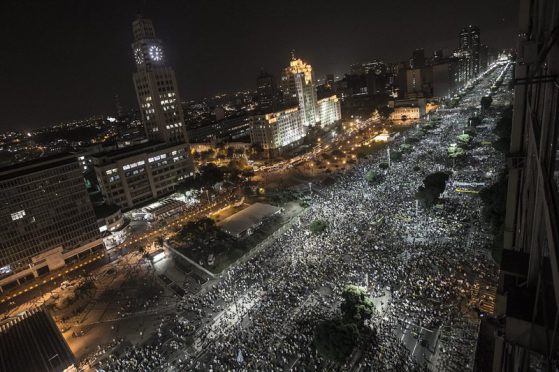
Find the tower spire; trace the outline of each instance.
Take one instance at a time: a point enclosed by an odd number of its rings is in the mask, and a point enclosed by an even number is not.
[[[291,52],[291,60],[295,60],[296,59],[295,54],[295,49],[292,49]]]

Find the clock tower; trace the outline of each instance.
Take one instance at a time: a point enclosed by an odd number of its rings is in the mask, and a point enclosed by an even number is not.
[[[187,143],[187,138],[180,98],[174,71],[171,67],[166,66],[164,49],[160,40],[156,38],[155,31],[151,20],[139,16],[133,23],[133,29],[134,41],[132,45],[133,56],[136,67],[136,71],[133,75],[134,84],[146,133],[149,140],[171,143]]]

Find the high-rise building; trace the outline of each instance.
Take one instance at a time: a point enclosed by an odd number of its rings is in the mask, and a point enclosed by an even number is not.
[[[317,95],[315,86],[313,73],[311,65],[304,62],[300,59],[295,58],[293,53],[292,58],[290,62],[290,66],[285,69],[282,79],[282,88],[284,92],[284,97],[286,97],[288,102],[292,103],[295,98],[300,110],[304,126],[312,126],[316,124],[319,118],[316,113],[317,99]]]
[[[438,63],[443,60],[444,56],[444,53],[442,49],[438,49],[440,50],[435,50],[433,53],[433,63]]]
[[[257,90],[257,101],[260,108],[271,108],[275,107],[276,103],[277,94],[274,76],[268,73],[261,71],[256,80]]]
[[[81,167],[75,155],[68,154],[60,154],[45,158],[41,158],[25,163],[0,168],[0,220],[3,227],[0,231],[0,291],[7,290],[33,278],[47,273],[90,253],[104,249],[94,210],[86,190]]]
[[[139,16],[133,23],[134,43],[132,44],[137,70],[134,74],[134,82],[145,128],[149,142],[128,147],[114,151],[100,152],[90,156],[103,197],[110,203],[127,209],[165,195],[171,193],[180,182],[193,175],[193,168],[182,111],[173,69],[165,65],[163,51],[160,40],[156,38],[151,20]]]
[[[275,154],[301,143],[306,133],[305,128],[302,122],[302,116],[299,107],[291,108],[263,115],[256,115],[251,118],[250,129],[251,143],[259,145],[265,150]]]
[[[133,23],[133,30],[134,40],[132,47],[137,70],[133,76],[134,84],[141,113],[147,136],[150,140],[171,143],[186,143],[187,139],[181,103],[176,80],[174,70],[166,65],[164,52],[161,40],[156,38],[155,31],[151,20],[139,16]]]
[[[420,97],[428,97],[432,96],[432,66],[426,66],[428,67],[410,69],[406,70],[406,96],[415,98]]]
[[[425,53],[424,49],[417,49],[413,51],[412,56],[412,65],[411,67],[415,69],[425,67]]]
[[[350,66],[350,74],[355,75],[360,75],[367,74],[371,72],[378,74],[382,74],[386,72],[387,68],[386,64],[382,61],[378,60],[372,60],[374,61],[367,62],[357,63]]]
[[[470,25],[462,29],[459,34],[459,47],[458,51],[462,58],[466,58],[467,63],[464,66],[465,70],[463,74],[466,78],[468,80],[478,75],[480,71],[480,47],[481,49],[480,31],[478,27]]]
[[[557,119],[559,115],[559,83],[559,45],[556,38],[558,9],[556,0],[520,0],[517,57],[515,67],[515,88],[510,145],[507,161],[508,165],[506,215],[504,223],[504,236],[496,310],[500,326],[496,333],[493,367],[493,371],[552,371],[558,369],[559,341],[557,334],[559,322],[559,213],[557,196],[559,192],[559,146],[557,134]]]
[[[489,64],[489,47],[486,45],[482,44],[480,47],[480,70],[486,70]]]
[[[459,61],[453,58],[448,58],[450,59],[441,60],[437,63],[433,64],[432,69],[432,84],[433,96],[441,98],[451,94],[458,87],[459,79],[458,81],[459,71]]]

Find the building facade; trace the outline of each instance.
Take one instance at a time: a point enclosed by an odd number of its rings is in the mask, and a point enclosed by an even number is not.
[[[142,145],[108,153],[100,153],[92,156],[92,161],[102,193],[106,201],[119,206],[124,209],[128,209],[172,192],[177,185],[193,175],[193,166],[190,156],[188,144],[178,144],[171,146],[164,144],[153,144],[149,143]]]
[[[458,60],[451,58],[444,60],[442,60],[438,63],[432,65],[432,90],[433,96],[439,98],[447,96],[453,93],[459,87],[459,64]]]
[[[250,117],[246,114],[239,115],[233,116],[206,125],[188,130],[188,136],[191,143],[218,143],[234,141],[248,140],[250,133]]]
[[[496,336],[493,371],[527,371],[531,370],[550,371],[558,369],[559,341],[557,336],[559,324],[559,159],[557,134],[559,110],[559,46],[557,39],[559,8],[555,0],[520,0],[517,57],[515,69],[515,88],[510,149],[508,160],[508,187],[503,247],[496,312],[500,320],[500,328]]]
[[[174,70],[166,65],[164,52],[161,41],[156,38],[155,31],[151,20],[139,16],[133,23],[134,40],[132,47],[137,70],[133,76],[134,84],[147,137],[154,141],[163,141],[169,143],[186,143],[187,139],[184,118]]]
[[[0,195],[2,195],[0,207],[0,219],[2,227],[0,231],[0,290],[7,290],[33,278],[59,268],[79,257],[103,249],[103,243],[101,239],[94,210],[85,187],[81,166],[75,156],[70,154],[62,154],[0,169]]]
[[[300,110],[304,126],[314,126],[318,121],[318,116],[316,112],[317,106],[317,95],[314,80],[312,66],[293,56],[290,62],[290,66],[285,69],[282,79],[282,89],[286,98],[286,103],[293,103],[296,101]]]
[[[469,25],[469,26],[462,29],[459,34],[459,48],[457,52],[457,57],[464,59],[462,66],[462,71],[463,81],[469,80],[477,76],[480,71],[480,52],[481,48],[480,29],[476,26]]]
[[[256,99],[260,108],[265,108],[270,109],[275,108],[277,99],[277,94],[275,81],[274,76],[268,73],[261,71],[256,80],[256,85],[257,89],[256,94]]]
[[[336,95],[335,95],[321,99],[317,103],[317,111],[319,119],[320,125],[324,127],[332,124],[337,122],[341,120],[341,107],[340,102]]]
[[[278,153],[288,148],[301,143],[306,133],[302,120],[300,109],[297,107],[287,109],[263,115],[256,115],[251,118],[250,128],[251,144],[260,145],[266,151]]]
[[[428,66],[421,68],[415,68],[406,70],[406,97],[432,97],[432,85],[433,79],[432,66]]]

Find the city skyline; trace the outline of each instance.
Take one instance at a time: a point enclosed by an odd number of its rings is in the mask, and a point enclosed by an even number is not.
[[[299,12],[288,12],[292,8],[278,3],[233,5],[223,0],[220,4],[223,11],[215,15],[210,7],[196,2],[187,5],[168,3],[159,7],[152,3],[139,7],[134,2],[102,3],[95,11],[82,4],[39,5],[21,2],[8,5],[13,15],[4,26],[21,37],[7,42],[7,54],[12,57],[2,61],[2,80],[6,87],[2,102],[16,102],[3,108],[5,118],[0,124],[0,130],[27,130],[94,115],[114,111],[114,95],[118,94],[125,109],[138,109],[130,74],[134,70],[133,57],[129,46],[133,38],[129,29],[123,26],[132,21],[139,10],[154,21],[170,62],[177,69],[177,81],[183,100],[198,99],[220,93],[255,89],[255,79],[261,68],[274,74],[277,80],[291,50],[295,49],[298,56],[314,65],[317,79],[328,73],[340,74],[349,71],[349,64],[374,59],[396,61],[408,59],[415,48],[425,48],[428,55],[437,47],[457,48],[456,38],[461,28],[471,23],[482,29],[482,42],[498,48],[513,47],[516,4],[507,7],[503,0],[486,5],[480,1],[466,4],[441,5],[435,9],[423,10],[413,2],[401,3],[401,8],[388,4],[371,5],[355,1],[354,6],[339,10],[331,6],[314,2],[298,5]],[[246,24],[242,18],[261,14],[254,23]],[[483,6],[494,11],[478,12],[469,9]],[[393,19],[397,16],[408,23],[402,27]],[[307,25],[304,14],[309,12],[314,15]],[[369,23],[365,14],[379,14]],[[424,27],[436,20],[437,28]],[[423,31],[410,33],[407,29],[419,29]],[[56,25],[52,25],[52,18],[57,18]],[[290,20],[291,27],[282,20]],[[348,38],[355,42],[343,43]],[[309,32],[300,33],[301,27]]]
[[[276,0],[106,1],[7,2],[3,25],[6,36],[0,67],[2,118],[0,125],[0,329],[0,370],[12,371],[384,371],[559,371],[559,346],[556,335],[559,319],[559,134],[559,4],[558,0],[472,1],[353,0],[348,2]]]

